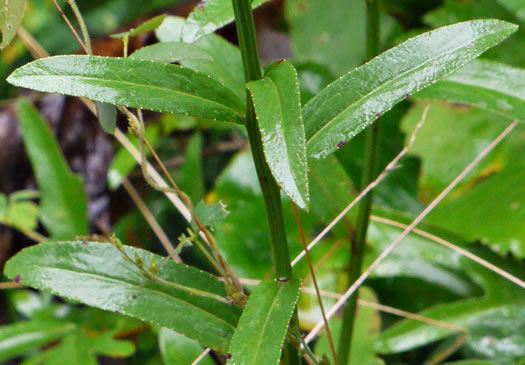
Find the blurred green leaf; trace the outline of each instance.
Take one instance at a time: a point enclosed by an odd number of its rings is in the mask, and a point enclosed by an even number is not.
[[[445,100],[451,102],[468,104],[483,109],[499,113],[511,118],[525,122],[525,70],[511,67],[491,61],[475,60],[459,70],[449,77],[415,95],[416,99]]]
[[[445,365],[502,365],[488,360],[463,360],[465,361],[449,362],[443,364]]]
[[[232,4],[231,0],[208,0],[196,6],[193,11],[188,17],[183,29],[183,41],[191,44],[203,36],[214,32],[218,29],[234,20]],[[268,1],[269,0],[252,0],[252,7],[255,8]]]
[[[71,172],[61,152],[57,142],[43,119],[33,106],[27,101],[21,100],[19,104],[19,118],[24,140],[24,145],[30,159],[41,194],[40,205],[42,222],[54,239],[70,239],[77,235],[85,235],[88,231],[87,206],[87,199],[81,178]]]
[[[379,333],[381,328],[381,323],[379,311],[361,305],[357,312],[354,328],[354,336],[353,336],[348,364],[384,365],[386,363],[376,356],[374,349],[374,341]],[[335,317],[329,322],[332,336],[336,349],[340,338],[342,323],[342,319]],[[322,335],[315,347],[315,353],[319,356],[325,355],[332,359],[327,336]],[[377,299],[372,291],[366,287],[362,287],[359,292],[359,299],[377,303]]]
[[[194,361],[203,351],[203,347],[197,342],[189,339],[173,331],[166,328],[161,328],[158,335],[158,339],[161,356],[164,365],[191,365]],[[207,365],[215,365],[214,361],[208,356],[201,360],[200,364]]]
[[[525,228],[521,220],[525,212],[525,187],[520,183],[525,176],[525,160],[516,157],[524,153],[523,137],[524,129],[521,125],[478,166],[461,184],[452,194],[448,197],[428,216],[427,221],[437,226],[453,232],[471,241],[480,240],[502,255],[511,252],[519,258],[525,258]],[[423,159],[419,196],[424,203],[428,203],[444,189],[470,161],[474,159],[505,127],[508,122],[506,118],[481,110],[436,103],[429,110],[426,123],[419,132],[411,152]],[[425,106],[419,105],[410,112],[403,122],[403,129],[410,132],[420,118]]]
[[[97,101],[123,106],[177,114],[187,114],[223,121],[242,123],[243,103],[228,89],[206,75],[179,66],[127,58],[113,58],[94,56],[57,56],[34,61],[16,70],[9,76],[8,81],[14,85],[33,89],[44,92],[56,92],[69,95],[83,97]]]
[[[183,180],[179,187],[190,197],[191,201],[195,203],[201,201],[204,197],[205,191],[203,170],[202,161],[202,137],[200,133],[195,133],[188,142],[184,157],[184,162],[182,169]]]
[[[163,14],[150,19],[139,26],[137,28],[131,29],[129,31],[111,35],[111,38],[119,39],[123,39],[137,36],[146,33],[153,31],[161,25],[167,15]]]
[[[18,29],[21,24],[26,4],[26,0],[12,0],[10,1],[6,0],[0,8],[0,30],[2,34],[2,40],[0,44],[0,50],[4,50],[10,43],[16,35]]]
[[[0,326],[0,361],[3,362],[21,355],[37,347],[43,346],[56,340],[75,329],[75,325],[71,323],[58,321],[29,321],[21,322],[4,326]]]
[[[291,27],[291,44],[295,58],[300,61],[316,62],[329,68],[334,75],[341,75],[362,63],[366,57],[366,0],[292,0],[286,2],[286,14]]]
[[[106,133],[113,134],[116,128],[117,112],[115,105],[99,102],[95,102],[96,107],[97,117],[102,128]]]
[[[14,202],[21,201],[30,200],[40,198],[40,192],[36,190],[20,190],[10,194],[9,197],[10,202]]]
[[[242,314],[232,340],[230,350],[231,358],[228,363],[234,365],[242,365],[275,364],[279,363],[282,348],[299,294],[301,282],[297,278],[284,283],[274,280],[265,280],[258,285],[250,296],[248,303]]]
[[[516,15],[520,20],[525,22],[525,3],[521,0],[497,0],[498,2]]]
[[[39,206],[32,202],[28,201],[24,201],[20,202],[15,202],[8,205],[7,212],[6,223],[22,230],[23,231],[34,231],[37,227],[38,223],[38,219],[40,215],[40,211]]]
[[[2,193],[0,193],[0,221],[2,221],[6,218],[7,214],[8,202],[6,195]]]
[[[308,155],[312,158],[326,157],[389,110],[396,104],[416,92],[428,86],[472,60],[488,49],[500,43],[517,29],[516,25],[496,20],[478,20],[445,27],[420,35],[382,54],[366,64],[347,74],[331,84],[309,102],[303,109]]]
[[[267,71],[264,78],[260,80],[249,82],[247,86],[252,98],[261,137],[265,159],[277,183],[286,195],[298,206],[308,212],[309,206],[309,196],[304,128],[301,111],[300,96],[298,88],[297,74],[292,64],[286,61],[274,63]]]
[[[61,243],[50,242],[27,248],[9,260],[5,267],[5,274],[11,278],[19,276],[23,285],[43,290],[105,310],[118,311],[123,314],[171,328],[218,351],[227,349],[239,315],[238,309],[211,299],[195,295],[146,279],[135,265],[126,261],[113,245],[95,242],[77,241]],[[163,280],[226,297],[224,285],[214,277],[197,269],[168,261],[164,262],[163,258],[154,256],[157,262],[163,262],[159,267],[159,275]],[[130,257],[138,256],[145,262],[149,262],[152,254],[146,251],[125,246],[125,250]]]
[[[211,61],[211,58],[205,51],[194,45],[181,42],[165,42],[163,43],[158,43],[148,46],[139,49],[130,55],[130,58],[132,58],[157,62],[169,63],[180,62],[187,59],[191,60],[195,59],[201,61]]]
[[[213,227],[223,221],[231,213],[226,209],[226,205],[220,201],[218,203],[210,205],[206,205],[202,199],[197,205],[195,209],[196,214],[204,225],[209,227]]]

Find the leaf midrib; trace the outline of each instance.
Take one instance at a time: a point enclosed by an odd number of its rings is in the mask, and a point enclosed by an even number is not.
[[[484,34],[470,41],[459,47],[454,48],[449,51],[443,53],[429,59],[415,67],[409,69],[398,76],[391,79],[383,83],[378,87],[372,90],[368,93],[362,97],[358,99],[345,108],[326,123],[318,130],[307,140],[306,145],[307,145],[322,131],[330,125],[336,119],[341,115],[361,101],[368,98],[371,95],[384,88],[407,74],[412,71],[422,68],[429,63],[442,56],[447,55],[465,47],[478,40],[487,36],[489,34]],[[458,69],[468,63],[467,62],[455,69]],[[358,67],[360,68],[365,67],[368,63]],[[443,78],[447,75],[445,74],[436,80]],[[500,32],[489,33],[492,35]],[[350,73],[357,71],[355,70]],[[422,90],[420,89],[415,92]],[[344,75],[346,76],[350,74]]]
[[[46,266],[38,269],[41,270],[63,271],[70,272],[76,274],[80,276],[84,276],[93,277],[101,281],[105,280],[110,282],[121,283],[127,286],[135,289],[140,287],[140,285],[136,284],[129,283],[125,281],[109,277],[106,277],[89,273],[71,270],[58,267]],[[194,304],[170,295],[161,291],[152,289],[144,286],[141,290],[146,290],[154,294],[161,295],[189,305],[202,312],[209,315],[213,318],[215,318],[222,322],[226,324],[233,329],[235,329],[235,327],[220,317],[216,316],[211,312],[209,312],[204,309],[199,307]]]

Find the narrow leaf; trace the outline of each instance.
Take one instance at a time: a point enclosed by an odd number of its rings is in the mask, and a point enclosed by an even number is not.
[[[7,79],[11,84],[44,92],[52,92],[81,97],[121,106],[190,115],[219,120],[242,123],[243,103],[228,89],[206,75],[179,66],[127,58],[113,58],[93,56],[57,56],[34,61],[14,71]]]
[[[56,340],[75,329],[75,325],[71,323],[56,321],[27,321],[0,327],[0,362],[3,363],[8,360],[19,356],[33,349],[50,343]]]
[[[474,20],[440,28],[413,38],[381,55],[337,80],[322,91],[306,105],[303,111],[307,141],[308,156],[314,158],[322,158],[335,151],[337,147],[349,140],[390,109],[396,104],[451,73],[502,41],[517,30],[517,26],[503,21],[495,20]]]
[[[106,133],[113,134],[116,127],[117,111],[115,106],[110,104],[98,102],[96,104],[97,117],[102,128]]]
[[[162,14],[151,19],[142,24],[136,28],[128,30],[129,31],[111,35],[110,38],[121,39],[128,38],[137,36],[146,33],[150,32],[154,30],[160,26],[166,17],[166,15]]]
[[[163,43],[159,43],[149,46],[141,48],[130,55],[130,58],[168,63],[180,62],[184,60],[190,60],[195,59],[205,61],[212,61],[211,57],[209,57],[207,53],[194,45],[181,42],[167,42]]]
[[[22,100],[19,105],[19,118],[24,140],[24,144],[33,168],[34,173],[41,193],[41,220],[54,239],[70,239],[77,235],[87,234],[88,230],[87,207],[87,199],[81,178],[71,172],[50,129],[40,115],[28,101]]]
[[[22,21],[26,4],[26,0],[4,0],[0,6],[0,30],[2,34],[2,40],[0,44],[0,50],[4,50],[10,43],[13,40]]]
[[[95,242],[77,241],[60,243],[50,242],[27,248],[9,260],[5,267],[5,275],[11,278],[18,277],[23,285],[42,290],[101,309],[117,312],[172,329],[190,338],[196,339],[205,345],[219,351],[227,349],[239,316],[238,309],[210,298],[194,295],[144,278],[138,268],[124,259],[113,245]],[[170,282],[225,297],[224,285],[213,276],[192,267],[167,261],[160,263],[164,258],[153,255],[158,264],[159,277]],[[150,262],[152,254],[146,251],[130,247],[124,247],[130,257],[138,256],[145,262]]]
[[[230,351],[231,359],[227,364],[238,365],[279,364],[281,350],[296,303],[299,295],[300,281],[294,279],[286,283],[279,282],[272,280],[267,280],[260,283],[253,292],[243,313],[233,337]]]
[[[187,43],[193,43],[201,37],[211,33],[234,20],[233,8],[231,0],[207,0],[200,3],[200,5],[196,6],[193,11],[189,16],[183,30],[183,40]],[[269,0],[252,0],[252,8],[256,8]]]
[[[497,62],[482,60],[475,60],[449,77],[415,95],[419,99],[446,100],[451,102],[469,104],[479,108],[496,112],[525,122],[525,70],[512,67]]]
[[[182,190],[188,195],[193,202],[200,202],[204,197],[205,191],[204,180],[202,154],[202,137],[200,133],[195,133],[188,142],[184,157],[184,163],[182,169],[182,176],[183,178],[181,186]]]
[[[273,176],[282,189],[299,207],[308,210],[309,206],[309,198],[304,127],[301,112],[301,106],[296,71],[291,63],[285,61],[273,65],[266,74],[264,79],[251,82],[247,84],[252,98],[262,139],[264,154]]]

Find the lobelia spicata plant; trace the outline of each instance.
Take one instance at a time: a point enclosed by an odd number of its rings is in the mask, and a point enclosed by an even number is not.
[[[124,42],[124,58],[92,56],[90,38],[75,1],[69,0],[81,26],[81,34],[75,35],[88,55],[62,55],[38,59],[15,70],[7,79],[10,84],[38,91],[80,97],[97,115],[104,130],[126,145],[126,138],[116,125],[116,110],[127,116],[130,132],[138,141],[135,157],[141,165],[144,177],[151,187],[166,194],[188,222],[188,233],[181,238],[178,246],[165,257],[123,244],[114,235],[100,242],[87,239],[71,241],[71,237],[87,235],[87,220],[69,220],[53,213],[44,200],[46,187],[42,185],[42,220],[53,239],[23,250],[5,264],[5,275],[20,284],[104,310],[113,311],[175,331],[226,357],[228,364],[299,364],[302,358],[313,364],[349,364],[358,294],[350,296],[335,346],[322,308],[330,345],[330,356],[319,356],[304,338],[300,324],[301,312],[297,305],[302,279],[292,268],[281,193],[291,200],[293,207],[308,212],[311,205],[310,167],[331,164],[331,155],[366,129],[365,171],[361,183],[362,190],[376,179],[379,120],[397,104],[413,95],[417,98],[447,100],[473,105],[523,119],[524,94],[515,92],[520,86],[507,66],[475,59],[517,31],[517,26],[501,20],[484,19],[461,22],[424,33],[380,54],[379,0],[369,0],[367,23],[369,61],[338,78],[302,105],[297,71],[291,60],[280,60],[263,69],[259,57],[252,9],[265,0],[211,0],[196,8],[187,20],[162,16],[154,18],[137,28],[114,36]],[[263,280],[250,293],[236,274],[231,257],[225,257],[214,235],[213,225],[227,214],[222,206],[198,204],[176,184],[156,153],[149,138],[142,109],[239,124],[246,132],[266,212],[270,239],[267,248],[273,258],[273,277]],[[348,282],[352,284],[360,278],[373,197],[370,192],[359,204]],[[64,211],[85,210],[85,197],[73,205],[69,199],[82,193],[77,180],[64,166],[62,173],[70,179],[70,184],[53,189],[68,190],[69,197],[60,194],[54,199],[63,201]],[[24,13],[20,3],[6,2],[2,45],[14,36],[12,29],[17,28]],[[178,255],[185,246],[196,246],[214,271],[209,273],[181,263]],[[25,135],[44,125],[39,114],[27,100],[19,102],[20,118]],[[142,48],[128,56],[127,46],[130,38],[160,28],[166,31],[159,34],[160,43]],[[238,48],[212,33],[231,21],[235,22],[239,43]],[[41,128],[32,139],[46,145],[52,139],[48,130]],[[43,161],[34,169],[44,180],[48,161]],[[160,167],[164,180],[148,163],[150,155]],[[501,111],[495,99],[507,101],[510,108]],[[37,150],[27,146],[32,161],[39,159]],[[55,156],[56,164],[64,164],[60,156]]]

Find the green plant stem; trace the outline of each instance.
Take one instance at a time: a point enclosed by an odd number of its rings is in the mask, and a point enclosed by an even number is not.
[[[361,274],[362,265],[373,195],[371,190],[362,201],[359,206],[355,239],[351,243],[351,255],[348,281],[350,285],[354,283]],[[357,307],[358,293],[356,292],[348,301],[344,309],[343,316],[343,322],[338,349],[339,364],[343,365],[349,364],[350,353]],[[380,129],[379,121],[375,121],[377,122],[365,131],[366,136],[364,162],[360,188],[363,189],[375,179],[377,165],[378,147],[378,141]],[[379,0],[367,0],[367,51],[369,60],[379,54]]]
[[[279,189],[269,169],[264,157],[261,138],[252,103],[247,93],[247,112],[245,121],[254,162],[266,205],[266,209],[271,235],[272,251],[276,278],[281,281],[288,281],[292,275],[284,222]],[[263,78],[262,74],[255,36],[255,29],[250,0],[232,0],[239,43],[242,56],[246,82]]]

